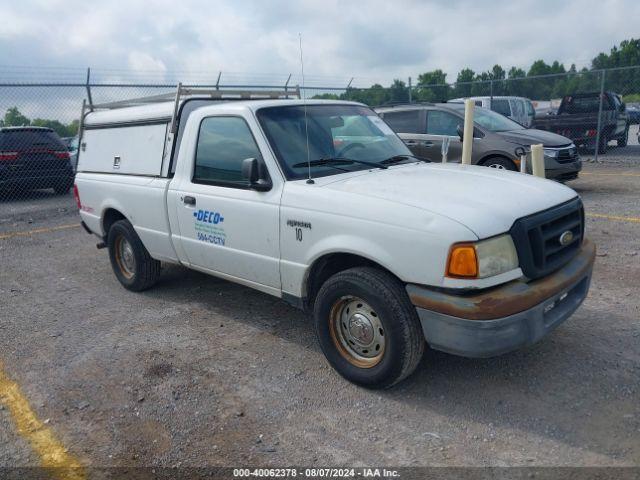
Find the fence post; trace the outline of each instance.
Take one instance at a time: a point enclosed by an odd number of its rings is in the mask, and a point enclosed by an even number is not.
[[[412,102],[412,81],[411,77],[408,77],[408,99],[410,105]]]
[[[349,81],[346,87],[345,92],[345,93],[347,100],[350,100],[350,97],[349,90],[354,79],[354,77],[352,77]]]
[[[598,115],[597,128],[596,139],[594,160],[597,162],[599,153],[599,149],[601,132],[601,119],[603,104],[604,93],[605,79],[605,75],[606,71],[603,69],[601,72],[601,80],[600,93]]]
[[[90,84],[90,68],[87,68],[86,84],[86,88],[88,100],[89,108],[92,112],[93,110],[93,104],[91,91]]]
[[[288,78],[285,84],[284,91],[285,89],[285,98],[288,99],[288,85],[291,78],[292,74],[289,74]]]
[[[493,91],[494,93],[493,82],[494,84],[493,80],[490,80],[490,109],[493,101]]]

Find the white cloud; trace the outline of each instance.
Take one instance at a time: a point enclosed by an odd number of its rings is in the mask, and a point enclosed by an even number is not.
[[[356,76],[356,85],[366,85],[376,81],[388,84],[394,78],[416,77],[421,72],[442,67],[453,81],[457,72],[467,66],[477,71],[489,70],[496,62],[507,69],[511,66],[527,67],[538,58],[585,66],[599,51],[607,51],[622,40],[636,35],[640,8],[635,0],[570,0],[563,2],[548,0],[439,1],[385,0],[342,2],[337,0],[259,1],[238,0],[146,1],[142,0],[87,2],[79,0],[27,1],[0,4],[3,27],[0,31],[0,64],[76,66],[90,66],[94,69],[128,69],[140,73],[169,74],[214,80],[220,70],[228,81],[279,81],[292,72],[297,83],[299,70],[298,31],[303,33],[306,72],[310,82],[342,84]]]
[[[157,59],[146,53],[138,51],[133,51],[129,53],[128,60],[128,67],[135,72],[140,72],[144,73],[153,72],[164,73],[167,69],[165,65],[161,60]]]

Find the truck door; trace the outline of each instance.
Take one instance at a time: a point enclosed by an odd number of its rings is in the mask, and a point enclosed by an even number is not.
[[[534,122],[535,116],[535,110],[531,101],[527,100],[525,100],[527,119],[526,123],[524,124],[527,128],[531,128]]]
[[[526,126],[527,119],[525,110],[525,106],[523,100],[518,98],[509,100],[512,114],[511,117],[512,119],[521,124]]]
[[[616,94],[612,95],[615,113],[616,122],[615,135],[621,135],[626,129],[627,118],[625,114],[625,110],[619,97]]]
[[[501,114],[510,118],[513,118],[512,112],[510,107],[509,100],[504,98],[493,98],[491,101],[491,109],[497,113]]]
[[[191,146],[183,144],[191,153],[181,152],[177,174],[168,191],[168,207],[175,210],[175,219],[178,229],[172,228],[174,241],[192,267],[203,269],[266,291],[280,288],[279,259],[279,213],[282,182],[274,182],[270,191],[260,192],[250,188],[248,180],[242,177],[241,168],[244,159],[253,158],[263,161],[261,152],[246,120],[239,116],[220,115],[204,117],[200,123],[197,139],[191,139]]]

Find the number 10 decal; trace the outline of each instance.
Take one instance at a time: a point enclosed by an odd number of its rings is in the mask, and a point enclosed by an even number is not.
[[[302,242],[303,238],[303,233],[301,228],[296,228],[295,231],[296,236],[296,240],[299,242]]]

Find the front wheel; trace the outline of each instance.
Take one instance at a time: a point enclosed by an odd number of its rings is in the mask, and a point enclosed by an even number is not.
[[[512,171],[516,171],[516,166],[512,161],[505,158],[499,157],[492,157],[483,162],[483,166],[492,168]]]
[[[425,344],[423,333],[415,308],[411,303],[401,282],[386,272],[371,267],[357,267],[336,274],[327,280],[318,293],[314,305],[314,316],[316,333],[323,352],[334,369],[349,381],[370,388],[387,388],[406,378],[415,370],[424,352]]]
[[[120,283],[127,289],[133,291],[141,291],[149,288],[155,284],[159,278],[161,263],[152,258],[135,231],[131,223],[126,220],[119,220],[113,224],[109,230],[107,242],[112,269]]]

